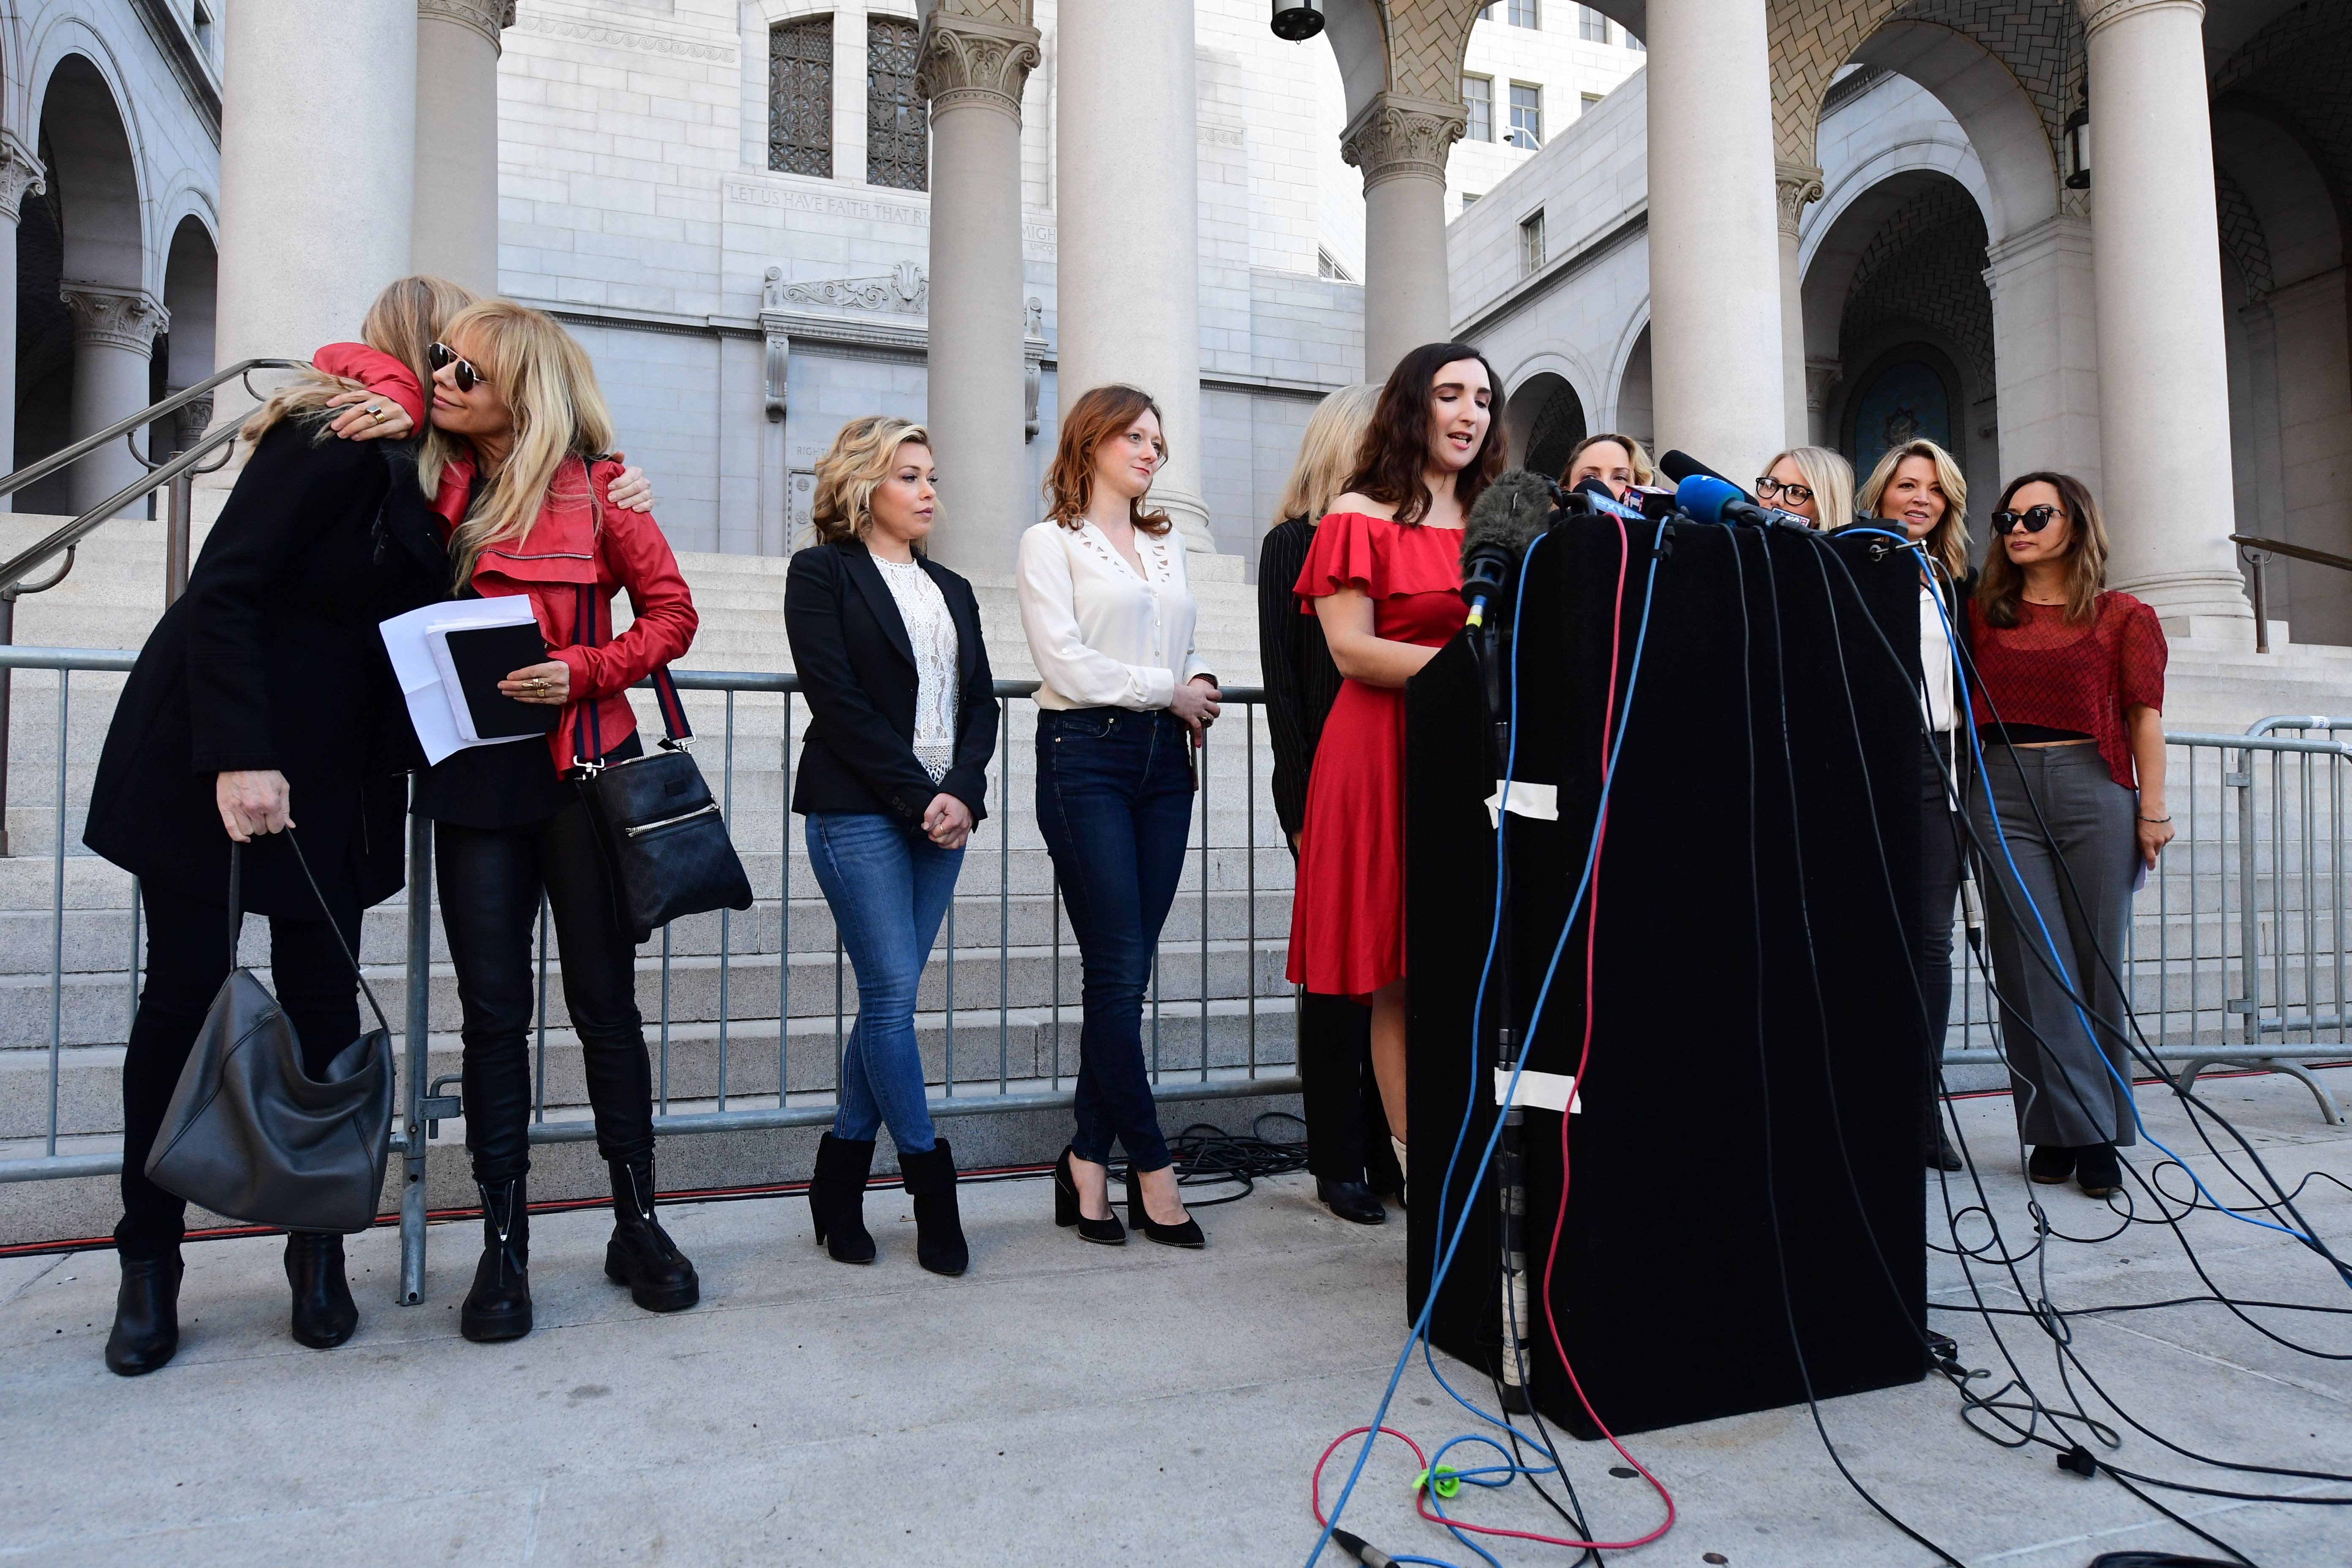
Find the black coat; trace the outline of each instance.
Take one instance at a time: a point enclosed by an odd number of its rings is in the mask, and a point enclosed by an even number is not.
[[[802,549],[790,561],[785,596],[786,628],[800,686],[810,710],[791,808],[794,812],[891,813],[916,823],[937,794],[950,794],[970,807],[975,823],[985,817],[986,773],[998,737],[999,715],[974,594],[964,577],[924,559],[923,569],[940,588],[958,635],[959,703],[952,763],[936,784],[912,751],[919,680],[912,646],[893,595],[863,542],[848,541]]]
[[[1318,616],[1301,613],[1295,589],[1312,542],[1315,524],[1302,514],[1275,525],[1263,541],[1257,588],[1259,639],[1267,723],[1274,763],[1271,789],[1279,824],[1286,836],[1303,832],[1308,781],[1321,731],[1344,681],[1331,658]]]
[[[396,892],[404,879],[405,770],[417,763],[414,736],[377,628],[378,621],[446,596],[447,563],[405,445],[311,439],[311,422],[289,418],[266,436],[248,459],[192,572],[186,592],[155,626],[119,699],[96,774],[83,839],[91,850],[151,883],[211,900],[225,897],[230,842],[215,808],[215,774],[227,771],[276,769],[289,779],[290,813],[305,859],[331,901],[341,889],[368,906]],[[268,915],[316,916],[319,906],[282,842],[259,838],[245,857],[244,907]]]

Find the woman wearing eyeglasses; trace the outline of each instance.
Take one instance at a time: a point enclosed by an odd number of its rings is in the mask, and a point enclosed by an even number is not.
[[[1886,451],[1861,489],[1858,506],[1872,526],[1904,534],[1920,547],[1919,637],[1921,666],[1921,905],[1914,954],[1926,1008],[1926,1038],[1931,1064],[1924,1105],[1923,1146],[1927,1166],[1956,1172],[1964,1164],[1943,1129],[1936,1065],[1942,1061],[1952,986],[1950,937],[1964,859],[1958,802],[1965,793],[1969,752],[1955,712],[1954,642],[1965,632],[1965,605],[1970,587],[1965,479],[1952,457],[1935,443],[1920,438]]]
[[[1853,515],[1853,471],[1842,455],[1822,447],[1804,447],[1782,451],[1768,465],[1765,476],[1754,481],[1762,504],[1805,518],[1818,530],[1832,530],[1846,526]]]
[[[1991,519],[1997,539],[1969,608],[1970,649],[1978,676],[1971,714],[1985,752],[1985,776],[1969,795],[1974,828],[1990,873],[1988,921],[2021,1142],[2032,1146],[2027,1173],[2044,1185],[2074,1178],[2086,1194],[2105,1197],[2123,1184],[2116,1149],[2137,1142],[2119,973],[2136,879],[2174,837],[2165,796],[2165,746],[2160,720],[2168,645],[2153,610],[2127,594],[2103,591],[2108,537],[2089,489],[2070,475],[2037,471],[2010,481]]]

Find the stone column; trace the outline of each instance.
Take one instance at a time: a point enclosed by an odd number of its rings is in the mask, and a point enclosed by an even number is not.
[[[1838,359],[1808,357],[1803,361],[1805,427],[1805,444],[1835,447],[1837,444],[1829,427],[1828,410],[1832,392],[1843,374],[1843,362]]]
[[[2196,617],[2221,617],[2214,633],[2252,636],[2252,616],[2228,534],[2232,527],[2231,441],[2201,5],[2195,0],[2083,0],[2095,127],[2092,196],[2103,508],[2112,534],[2109,582],[2148,601],[2174,633],[2193,632]]]
[[[1801,213],[1806,205],[1823,196],[1822,171],[1811,165],[1777,164],[1776,185],[1780,242],[1779,255],[1784,405],[1787,419],[1786,444],[1790,447],[1815,444],[1806,359],[1800,242]]]
[[[947,489],[931,552],[944,563],[967,571],[1003,571],[1012,567],[1018,534],[1040,514],[1038,498],[1030,490],[1024,434],[1026,309],[1022,244],[1022,93],[1028,75],[1041,61],[1040,34],[1029,22],[1029,0],[941,0],[922,23],[919,86],[929,102],[931,137],[927,421]]]
[[[75,325],[75,365],[69,430],[76,441],[138,412],[151,403],[151,369],[155,334],[169,321],[165,309],[146,290],[68,280],[59,291]],[[69,468],[69,503],[77,513],[87,511],[144,475],[145,468],[120,438]],[[145,517],[148,506],[142,498],[117,515]],[[143,447],[148,431],[137,431]]]
[[[13,134],[0,133],[0,474],[15,470],[13,441],[17,328],[16,287],[18,217],[24,196],[46,190],[44,174],[37,157]],[[0,497],[0,512],[13,510],[13,498]]]
[[[250,357],[307,358],[323,342],[353,339],[367,307],[385,285],[411,269],[418,16],[415,0],[237,0],[226,9],[220,181],[221,230],[216,350],[222,366]],[[220,417],[241,418],[250,405],[233,383],[221,390]]]
[[[1448,149],[1465,133],[1465,115],[1460,105],[1416,99],[1385,91],[1377,95],[1342,132],[1343,161],[1362,170],[1365,199],[1365,377],[1381,383],[1412,348],[1452,338],[1444,197]]]
[[[485,296],[498,292],[499,63],[501,28],[514,24],[514,0],[416,0],[414,205],[411,270],[445,277]]]
[[[1084,390],[1118,381],[1144,388],[1160,405],[1171,453],[1150,498],[1177,522],[1192,549],[1213,551],[1201,479],[1197,112],[1192,0],[1130,0],[1125,5],[1067,5],[1059,13],[1057,40],[1058,401],[1064,417]]]
[[[1790,427],[1784,406],[1788,375],[1782,354],[1782,290],[1765,0],[1650,0],[1648,10],[1648,238],[1656,440],[1683,449],[1719,470],[1738,476],[1780,447]]]
[[[2003,468],[2013,474],[2048,468],[2076,475],[2105,502],[2101,458],[2100,372],[2090,223],[2076,216],[2060,215],[1994,241],[1988,248],[1987,283],[1993,313],[2000,451]]]

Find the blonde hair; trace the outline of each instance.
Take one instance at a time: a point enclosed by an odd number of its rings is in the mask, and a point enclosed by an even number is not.
[[[1617,444],[1628,453],[1634,484],[1644,487],[1654,484],[1655,478],[1654,465],[1642,444],[1629,436],[1616,433],[1599,433],[1586,436],[1573,447],[1559,478],[1564,484],[1584,453],[1591,447],[1603,443]]]
[[[817,541],[827,543],[868,537],[873,525],[871,497],[896,465],[898,450],[906,444],[931,445],[926,426],[897,416],[872,415],[851,419],[840,428],[825,454],[815,463],[812,521]]]
[[[469,305],[446,324],[443,341],[467,338],[476,350],[467,356],[511,414],[514,439],[505,466],[483,489],[478,504],[455,532],[450,543],[457,584],[467,584],[481,552],[490,544],[525,540],[568,466],[577,463],[587,500],[594,497],[585,461],[609,452],[614,438],[611,418],[587,354],[551,316],[509,300],[494,300]],[[436,429],[427,438],[419,459],[419,476],[428,495],[436,492],[442,471],[457,452],[458,440]]]
[[[1297,457],[1273,518],[1274,524],[1304,515],[1311,523],[1318,521],[1345,489],[1348,478],[1358,467],[1363,437],[1382,389],[1378,384],[1358,384],[1329,394],[1317,406],[1303,432]]]
[[[1968,486],[1965,476],[1952,456],[1933,440],[1918,438],[1893,447],[1884,454],[1859,492],[1857,502],[1861,517],[1875,519],[1882,498],[1904,459],[1916,457],[1930,460],[1948,503],[1945,514],[1922,543],[1956,583],[1967,575],[1970,541],[1965,519]]]
[[[403,363],[415,375],[429,405],[430,373],[426,350],[453,318],[477,301],[477,297],[458,284],[432,275],[410,275],[387,285],[372,304],[362,322],[361,342]],[[240,431],[241,439],[256,444],[286,417],[324,415],[328,399],[346,392],[367,390],[362,383],[307,367],[275,391],[248,418]],[[314,433],[314,440],[326,437],[323,421]]]
[[[1808,446],[1785,450],[1776,455],[1762,470],[1768,478],[1772,468],[1785,459],[1793,463],[1814,495],[1818,527],[1829,531],[1848,526],[1854,515],[1854,482],[1853,466],[1841,455],[1826,447]]]

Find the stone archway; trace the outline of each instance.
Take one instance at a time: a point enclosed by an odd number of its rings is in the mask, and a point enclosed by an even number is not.
[[[1556,372],[1540,372],[1525,379],[1507,398],[1505,416],[1514,465],[1557,478],[1563,471],[1570,452],[1589,430],[1584,405],[1570,383]]]
[[[151,385],[154,400],[203,381],[215,371],[215,329],[218,257],[211,234],[194,215],[183,218],[173,236],[165,264],[163,300],[169,318],[169,331],[160,342]],[[209,423],[212,405],[209,397],[186,406],[177,417],[151,428],[150,456],[159,458],[191,446]]]

